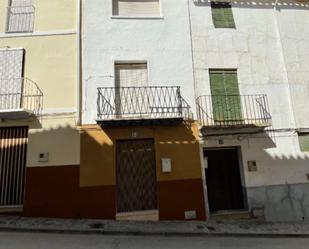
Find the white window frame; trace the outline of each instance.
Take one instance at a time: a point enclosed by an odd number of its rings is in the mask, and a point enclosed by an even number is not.
[[[154,19],[152,20],[160,19],[164,19],[163,15],[162,4],[163,0],[159,0],[159,6],[160,12],[158,16],[127,16],[113,15],[113,1],[115,0],[110,0],[111,6],[111,13],[112,13],[110,17],[112,19],[143,19]]]
[[[111,74],[113,78],[113,80],[112,85],[115,86],[115,65],[118,64],[128,64],[143,63],[147,64],[148,81],[149,87],[152,83],[151,72],[150,64],[151,66],[149,58],[145,58],[143,57],[140,59],[121,59],[116,57],[112,57],[111,62],[112,62],[111,66],[112,66],[111,70]]]

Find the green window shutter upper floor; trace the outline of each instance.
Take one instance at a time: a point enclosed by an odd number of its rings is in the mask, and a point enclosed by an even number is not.
[[[239,89],[238,84],[237,71],[235,70],[210,70],[210,79],[211,89],[212,95],[239,95]]]
[[[224,2],[211,2],[212,14],[213,21],[215,28],[235,28],[235,24],[233,16],[232,8],[230,3]]]
[[[298,136],[299,141],[299,145],[302,152],[309,152],[309,134],[303,134]]]
[[[239,91],[237,75],[236,71],[232,71],[224,74],[225,80],[225,84],[226,92],[231,95],[239,95]]]
[[[215,121],[219,121],[219,122],[228,120],[232,121],[241,121],[243,118],[241,110],[241,102],[239,94],[239,89],[238,85],[237,72],[236,70],[210,70],[210,83],[212,96],[213,112],[214,117]]]

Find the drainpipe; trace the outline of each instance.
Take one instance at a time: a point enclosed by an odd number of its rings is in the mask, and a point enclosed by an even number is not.
[[[81,109],[82,89],[82,36],[81,38],[82,32],[82,0],[77,0],[77,16],[76,14],[77,22],[77,66],[77,75],[76,94],[77,114],[76,126],[80,126],[82,122],[81,121],[82,111],[81,113],[82,107]]]

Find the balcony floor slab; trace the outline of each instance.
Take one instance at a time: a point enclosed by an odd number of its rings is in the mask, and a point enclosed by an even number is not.
[[[252,124],[248,125],[244,124],[233,125],[225,126],[203,126],[200,130],[202,136],[217,136],[228,135],[249,134],[254,134],[264,132],[266,128],[271,126],[271,123],[264,123],[262,124]]]
[[[8,109],[0,110],[0,119],[9,120],[18,120],[27,119],[34,114],[30,111],[22,108],[20,109]]]
[[[148,118],[124,119],[115,119],[101,120],[97,120],[97,122],[100,126],[109,127],[114,127],[133,126],[138,126],[157,125],[176,125],[180,124],[184,121],[184,117],[176,117],[174,118]]]

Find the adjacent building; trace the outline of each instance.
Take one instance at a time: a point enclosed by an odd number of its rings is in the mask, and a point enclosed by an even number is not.
[[[82,33],[83,53],[83,104],[81,148],[80,185],[96,190],[94,197],[100,207],[99,213],[100,217],[111,219],[145,219],[160,220],[205,219],[204,199],[200,152],[198,124],[194,119],[195,97],[188,7],[185,1],[174,0],[164,1],[107,1],[96,0],[83,2],[83,29]]]
[[[196,85],[198,119],[201,125],[202,144],[208,200],[207,204],[209,212],[238,209],[252,211],[257,214],[264,213],[267,220],[301,220],[308,219],[309,206],[308,193],[308,124],[309,110],[305,107],[308,97],[308,48],[305,44],[308,40],[308,4],[296,1],[274,1],[244,2],[238,1],[224,2],[190,1],[194,62]]]
[[[62,203],[57,200],[58,193],[66,190],[66,184],[70,179],[70,175],[62,176],[70,168],[78,168],[79,162],[79,134],[76,128],[78,123],[78,83],[79,78],[78,41],[78,8],[77,1],[70,0],[66,1],[58,0],[49,1],[27,0],[0,0],[0,7],[0,168],[0,212],[21,212],[25,215],[30,216],[60,215],[63,211]]]
[[[28,216],[36,216],[113,219],[122,220],[204,220],[216,215],[262,216],[271,221],[304,220],[309,219],[309,111],[305,104],[309,94],[309,50],[307,46],[309,39],[309,4],[298,1],[245,1],[163,0],[113,0],[69,1],[1,0],[0,5],[0,17],[4,20],[0,38],[0,210],[7,212],[19,211]]]

